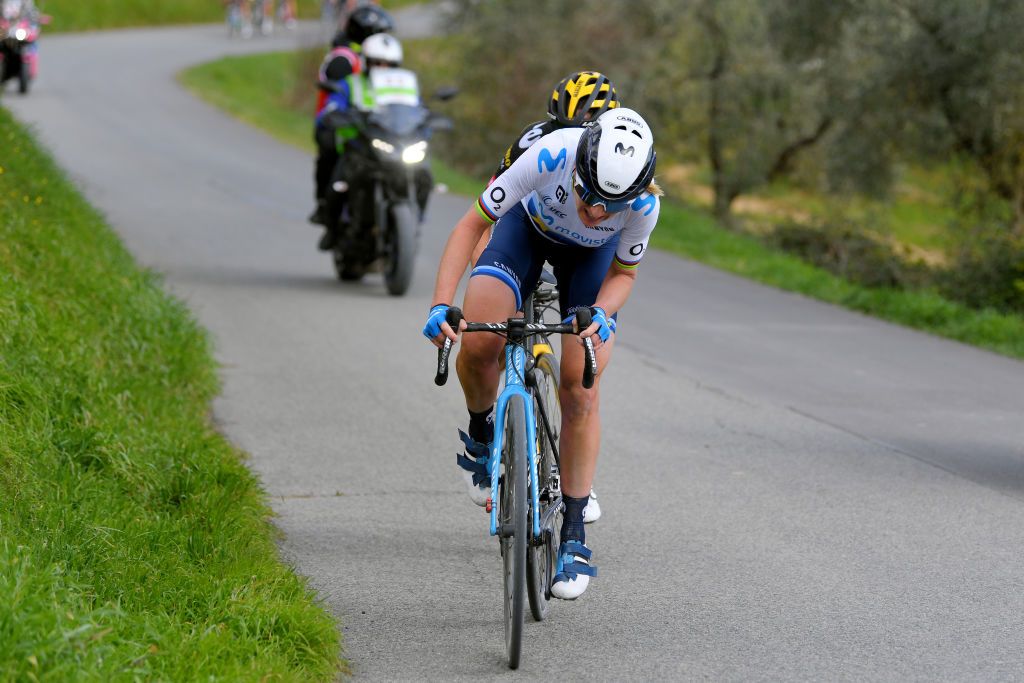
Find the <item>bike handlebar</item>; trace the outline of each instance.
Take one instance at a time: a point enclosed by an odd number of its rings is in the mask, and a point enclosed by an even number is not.
[[[596,354],[591,337],[588,337],[583,340],[585,353],[585,361],[582,382],[583,387],[587,389],[592,388],[597,369]],[[592,322],[592,313],[590,308],[581,308],[576,311],[577,328],[581,331],[591,326]]]
[[[526,323],[517,318],[505,323],[482,323],[468,322],[464,332],[492,332],[497,333],[508,332],[510,323],[524,333],[539,334],[573,334],[590,326],[592,321],[590,308],[579,308],[576,313],[576,328],[569,324]],[[585,360],[582,384],[587,389],[592,388],[597,371],[597,361],[592,339],[588,337],[583,340],[585,349]],[[442,348],[438,349],[437,371],[434,380],[436,385],[442,386],[447,382],[449,357],[453,344],[452,340],[446,337]],[[459,326],[463,319],[462,311],[456,307],[450,307],[446,314],[446,321],[458,334]]]

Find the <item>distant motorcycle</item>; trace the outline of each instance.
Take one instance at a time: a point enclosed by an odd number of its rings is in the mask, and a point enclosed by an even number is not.
[[[347,202],[336,229],[339,236],[331,250],[337,275],[342,281],[357,281],[373,269],[382,272],[388,293],[397,296],[404,295],[411,283],[425,207],[433,185],[428,162],[428,145],[434,131],[452,130],[451,120],[432,113],[419,102],[419,96],[389,96],[388,93],[415,90],[416,76],[408,70],[376,68],[372,75],[376,82],[377,102],[373,110],[362,114],[357,120],[357,138],[347,142],[342,174],[335,176],[332,190],[349,192]],[[454,88],[445,88],[434,95],[436,99],[450,99],[458,91]]]
[[[37,74],[38,67],[36,42],[40,33],[40,24],[48,23],[50,18],[44,15],[36,22],[22,12],[21,3],[5,0],[0,11],[0,90],[8,80],[17,79],[19,93],[26,94]]]

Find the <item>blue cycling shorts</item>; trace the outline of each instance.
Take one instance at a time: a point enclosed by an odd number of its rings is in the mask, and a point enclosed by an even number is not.
[[[545,261],[551,264],[558,286],[560,311],[563,319],[574,313],[577,308],[593,305],[614,257],[619,240],[618,234],[601,246],[594,248],[556,243],[540,234],[522,206],[518,204],[497,221],[493,228],[492,237],[472,271],[471,277],[482,276],[494,277],[507,284],[515,295],[517,310],[522,308],[523,301],[536,287]]]

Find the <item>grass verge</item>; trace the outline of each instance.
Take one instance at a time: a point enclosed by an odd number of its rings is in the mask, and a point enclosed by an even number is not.
[[[665,202],[652,245],[766,284],[860,311],[874,316],[1024,360],[1024,319],[990,310],[979,311],[948,300],[931,291],[910,291],[887,288],[870,288],[856,285],[788,254],[772,250],[757,239],[723,230],[707,212],[674,202]],[[277,53],[252,57],[230,58],[192,68],[180,77],[196,94],[283,140],[311,150],[311,100],[295,103],[295,78],[303,56],[292,53]],[[435,161],[435,176],[455,191],[473,196],[484,183]],[[274,86],[256,97],[245,90],[257,74]],[[406,41],[405,46],[409,66],[416,68],[416,51],[421,41]],[[436,49],[437,39],[425,39],[423,49],[427,51]]]
[[[338,673],[339,636],[335,623],[316,603],[303,581],[279,561],[264,495],[232,446],[211,427],[208,409],[218,384],[208,339],[180,302],[162,293],[157,277],[139,270],[102,218],[86,203],[25,130],[0,107],[0,342],[0,627],[0,680],[328,680]]]
[[[37,0],[37,4],[43,12],[51,15],[54,21],[44,32],[61,32],[148,26],[214,22],[225,21],[225,9],[221,0]],[[297,0],[297,10],[300,18],[314,19],[320,17],[320,0]],[[418,4],[418,0],[386,0],[381,4],[390,10],[414,4]]]
[[[45,29],[43,33],[131,27],[224,21],[225,12],[218,0],[175,0],[171,2],[164,0],[55,0],[37,0],[40,10],[54,17],[52,24]]]

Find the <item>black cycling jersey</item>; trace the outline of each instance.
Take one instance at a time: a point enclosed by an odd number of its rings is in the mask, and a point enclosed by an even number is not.
[[[544,119],[530,124],[522,131],[517,139],[507,149],[493,177],[496,178],[511,166],[518,157],[543,136],[563,127],[554,119]]]

